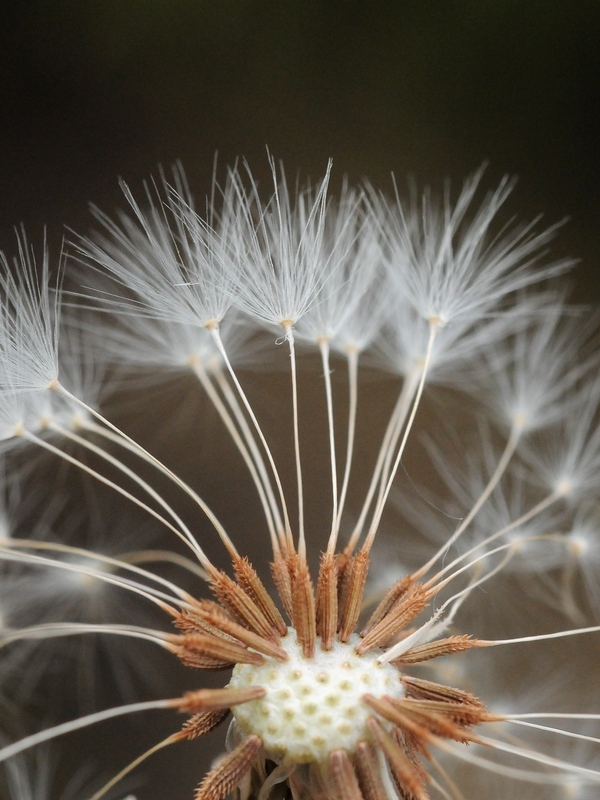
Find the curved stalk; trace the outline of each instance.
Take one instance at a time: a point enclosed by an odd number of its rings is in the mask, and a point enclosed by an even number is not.
[[[265,490],[254,462],[236,427],[232,418],[202,365],[199,361],[195,361],[192,366],[192,370],[202,385],[243,459],[250,473],[259,497],[265,515],[274,554],[280,552],[279,543],[276,538],[275,529],[271,508],[268,502]]]
[[[120,486],[77,459],[46,441],[27,431],[22,431],[21,436],[54,454],[71,464],[77,467],[97,480],[113,489],[159,521],[187,544],[197,556],[203,567],[209,572],[215,569],[212,564],[199,546],[195,547],[174,525],[145,503]]]
[[[226,378],[225,374],[218,364],[213,369],[214,377],[239,426],[263,483],[264,488],[267,495],[278,537],[281,547],[285,549],[285,528],[268,473],[262,455],[235,393]]]
[[[182,532],[195,550],[201,550],[199,544],[188,527],[163,497],[135,472],[118,459],[106,451],[73,432],[55,423],[51,423],[48,428],[83,447],[109,463],[136,483],[153,499],[163,508],[180,528]]]
[[[346,548],[348,554],[352,553],[362,533],[364,525],[372,500],[380,478],[384,463],[388,453],[396,443],[393,439],[395,430],[402,428],[418,385],[419,373],[414,372],[404,380],[404,381],[395,406],[390,417],[379,451],[376,463],[361,512]]]
[[[167,609],[173,613],[174,607],[168,604],[175,603],[177,607],[193,609],[194,605],[183,601],[178,598],[171,597],[158,590],[147,587],[125,578],[120,578],[91,569],[29,554],[15,552],[7,548],[0,547],[0,560],[45,566],[85,575],[96,578],[107,583],[126,589],[141,596],[157,605],[163,610]]]
[[[464,531],[484,504],[502,477],[515,451],[522,434],[522,426],[514,424],[512,428],[507,443],[494,472],[485,488],[473,507],[447,542],[433,555],[431,559],[414,574],[416,580],[420,579],[433,565],[437,560],[443,556],[456,541]]]
[[[289,344],[292,386],[293,429],[294,443],[294,448],[297,483],[298,515],[298,553],[302,561],[306,562],[306,547],[304,525],[304,508],[303,485],[301,459],[300,455],[298,398],[296,360],[295,351],[295,343],[292,325],[285,322],[282,326]]]
[[[19,741],[0,749],[0,763],[16,755],[37,745],[53,739],[59,736],[79,730],[97,723],[127,714],[150,710],[175,708],[177,703],[181,702],[181,698],[176,699],[167,699],[141,702],[129,704],[97,712],[53,727],[24,738]]]
[[[50,388],[64,395],[84,409],[114,432],[116,437],[107,437],[120,444],[150,463],[162,473],[168,477],[199,505],[202,510],[213,525],[218,534],[230,552],[235,549],[225,530],[214,513],[196,492],[158,459],[93,408],[88,405],[64,388],[57,380]],[[102,432],[101,426],[93,426],[96,432]],[[87,427],[91,429],[90,425],[82,423],[82,427]]]
[[[430,325],[429,340],[418,386],[414,399],[410,415],[407,421],[403,437],[384,491],[379,500],[375,509],[371,525],[362,549],[368,552],[372,546],[391,487],[402,458],[407,441],[413,425],[423,392],[433,349],[435,338],[439,329],[440,321],[436,318],[431,318]]]
[[[335,522],[335,536],[338,536],[349,484],[352,464],[355,437],[358,395],[358,352],[355,348],[347,351],[347,358],[349,402],[348,423],[346,450],[346,456],[342,486],[339,502],[337,518]]]
[[[330,534],[326,552],[332,556],[335,551],[337,540],[338,498],[337,463],[335,449],[335,436],[330,361],[330,351],[329,340],[322,338],[319,342],[325,387],[328,427],[332,496],[332,521]]]
[[[64,545],[60,543],[13,538],[0,540],[0,545],[8,549],[19,547],[36,550],[46,550],[84,556],[92,561],[103,562],[117,568],[133,572],[170,589],[174,595],[187,602],[194,602],[194,598],[187,592],[181,589],[175,584],[163,577],[138,567],[132,562],[128,562],[124,560],[128,554],[121,555],[121,560],[95,552],[72,546]],[[170,551],[165,552],[173,558],[166,560],[171,560],[175,563],[180,563],[179,558],[183,562],[189,563],[189,568],[193,567],[196,575],[201,568],[193,562]],[[203,580],[208,580],[208,574],[202,571]]]
[[[260,440],[263,446],[273,473],[283,510],[286,536],[288,546],[293,549],[293,544],[288,512],[282,485],[272,454],[257,418],[230,362],[225,349],[217,326],[214,326],[209,329],[215,341],[217,347],[231,376],[232,380],[257,432]]]
[[[158,751],[171,744],[176,743],[182,740],[181,731],[171,735],[157,744],[150,748],[144,753],[135,759],[110,780],[99,790],[88,800],[99,800],[114,786],[141,763]]]
[[[105,633],[149,641],[169,650],[167,644],[170,635],[162,632],[131,625],[90,624],[86,623],[47,623],[19,629],[0,637],[0,648],[4,647],[13,642],[28,639],[37,639],[58,638],[89,633]]]

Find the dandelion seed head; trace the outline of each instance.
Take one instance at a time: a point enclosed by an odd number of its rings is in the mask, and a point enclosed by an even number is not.
[[[35,446],[136,506],[186,550],[126,548],[118,526],[110,526],[118,552],[111,556],[41,537],[1,541],[3,637],[0,647],[93,634],[154,647],[189,670],[233,670],[219,688],[194,688],[178,697],[127,704],[58,724],[0,749],[0,761],[99,721],[154,709],[185,714],[180,729],[123,768],[116,780],[164,747],[205,736],[231,713],[226,755],[215,762],[196,790],[195,800],[266,800],[273,793],[326,800],[370,800],[460,796],[433,751],[498,773],[509,781],[522,779],[561,791],[600,782],[600,772],[554,756],[523,715],[519,664],[507,651],[539,641],[597,633],[597,625],[524,636],[540,604],[580,624],[581,578],[592,600],[597,599],[597,512],[593,505],[600,481],[597,361],[582,354],[588,336],[549,280],[568,269],[569,262],[541,263],[555,230],[495,221],[513,186],[508,178],[477,204],[481,169],[452,200],[449,185],[441,198],[386,199],[367,184],[330,194],[330,166],[320,181],[293,185],[271,157],[272,183],[260,188],[247,166],[233,167],[199,210],[180,167],[147,187],[143,201],[122,185],[130,209],[113,220],[96,211],[102,230],[75,243],[83,289],[73,295],[78,308],[59,332],[60,293],[51,291],[47,255],[38,274],[22,241],[16,275],[5,258],[0,288],[0,432],[7,460],[19,441]],[[274,596],[243,552],[244,538],[233,534],[201,494],[206,469],[187,481],[103,413],[105,391],[127,370],[125,389],[134,392],[158,376],[194,375],[176,383],[206,394],[247,468],[265,519],[255,525],[270,537]],[[324,446],[330,477],[329,535],[316,572],[306,546],[305,507],[311,502],[304,445],[316,410],[306,413],[295,342],[320,349],[327,431]],[[276,437],[247,393],[237,367],[255,367],[261,359],[267,329],[287,346],[292,403],[282,400],[265,381],[270,407],[290,414],[291,437]],[[372,439],[373,408],[363,409],[358,376],[364,364],[395,375],[398,392],[358,510],[356,462],[367,463],[362,424]],[[443,420],[432,425],[425,445],[447,489],[447,498],[417,487],[411,473],[412,448],[431,383],[451,388],[458,401],[456,417],[440,402]],[[385,527],[396,539],[402,561],[386,556],[380,570],[374,545],[399,474],[409,477],[411,492],[402,494],[403,513],[424,535],[416,545],[386,520]],[[489,639],[493,615],[519,629],[520,639]],[[116,669],[113,681],[137,685],[151,663],[138,650],[136,680]],[[329,377],[343,355],[349,383],[342,390]],[[230,559],[224,566],[204,532],[206,522]],[[149,605],[162,622],[146,624],[136,604]],[[184,443],[191,455],[205,437],[194,429]],[[292,499],[285,463],[294,467],[296,496]],[[337,412],[340,390],[349,402],[345,420]],[[77,668],[89,685],[96,662]],[[571,733],[546,726],[543,731],[557,738]],[[232,509],[241,493],[236,483],[230,491]],[[482,659],[469,660],[468,652],[481,649]],[[490,722],[493,739],[478,727]],[[452,446],[440,445],[445,430]]]

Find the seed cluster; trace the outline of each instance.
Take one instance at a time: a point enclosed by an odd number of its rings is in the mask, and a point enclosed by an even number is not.
[[[353,753],[359,740],[370,739],[366,723],[372,712],[360,699],[367,692],[378,697],[385,695],[400,699],[405,693],[395,666],[377,662],[377,650],[360,657],[353,648],[361,639],[354,634],[348,643],[336,641],[330,651],[324,651],[318,646],[312,659],[305,659],[294,630],[290,629],[288,635],[282,638],[281,645],[290,659],[284,663],[269,659],[264,665],[238,664],[234,669],[229,688],[241,689],[260,685],[267,692],[263,698],[236,707],[232,713],[245,734],[259,734],[267,752],[275,759],[289,758],[298,763],[323,762],[332,750],[341,748]]]
[[[431,759],[429,747],[443,738],[465,743],[479,740],[470,728],[491,718],[479,699],[457,689],[414,678],[403,672],[405,666],[487,644],[466,636],[453,636],[415,645],[405,632],[445,583],[432,580],[427,587],[409,574],[396,582],[374,610],[359,634],[357,628],[369,563],[368,553],[364,548],[355,554],[323,555],[315,592],[306,560],[296,552],[278,553],[272,567],[282,604],[288,611],[291,623],[288,628],[249,560],[236,555],[232,565],[237,581],[211,566],[210,583],[217,601],[191,599],[190,609],[170,612],[180,633],[169,637],[169,648],[188,666],[199,669],[232,668],[232,679],[225,689],[199,689],[173,701],[173,706],[190,716],[176,739],[193,739],[218,726],[229,709],[235,718],[237,747],[199,784],[194,800],[222,800],[243,778],[259,789],[268,773],[266,763],[275,764],[272,779],[305,773],[309,783],[323,781],[329,786],[324,797],[336,800],[383,800],[387,796],[381,773],[382,757],[404,795],[419,800],[428,800],[427,775],[422,762]]]

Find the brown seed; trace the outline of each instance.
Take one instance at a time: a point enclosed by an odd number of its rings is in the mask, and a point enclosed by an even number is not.
[[[229,661],[225,661],[209,657],[181,648],[173,648],[173,651],[185,666],[193,669],[206,670],[213,670],[217,671],[229,669],[233,667],[235,662]]]
[[[404,749],[424,783],[429,780],[428,774],[421,761],[421,756],[431,761],[431,755],[423,737],[415,731],[412,732],[406,728],[402,729],[396,727],[391,732],[393,737],[397,742]]]
[[[347,642],[354,631],[358,622],[363,600],[364,590],[370,559],[367,551],[362,550],[351,558],[344,573],[342,596],[340,606],[340,617],[338,634],[340,641]]]
[[[306,562],[295,554],[290,560],[290,572],[292,576],[292,603],[294,627],[305,658],[312,658],[315,652],[316,640],[316,619],[313,586]]]
[[[427,604],[427,595],[421,584],[413,584],[404,594],[402,598],[395,604],[387,615],[375,626],[370,631],[356,648],[356,653],[363,654],[383,645],[399,633],[418,616]]]
[[[184,636],[177,637],[177,653],[183,662],[187,656],[213,659],[225,663],[242,663],[260,665],[264,664],[264,658],[258,653],[253,652],[238,643],[203,634],[192,634]]]
[[[467,635],[449,637],[411,648],[398,658],[391,662],[395,664],[413,664],[423,662],[430,659],[442,656],[464,651],[478,646],[478,641]]]
[[[345,573],[347,567],[350,561],[351,555],[345,551],[335,554],[335,559],[338,572],[338,578],[340,585],[340,590]]]
[[[228,708],[215,711],[205,711],[199,712],[190,717],[184,724],[182,728],[182,733],[186,739],[190,740],[206,734],[210,732],[215,728],[225,719],[229,712]]]
[[[218,711],[265,697],[266,691],[263,687],[252,687],[236,689],[226,687],[219,689],[202,689],[186,693],[183,698],[174,704],[179,710],[185,713],[193,714],[203,711]]]
[[[388,795],[383,784],[381,779],[380,768],[376,754],[372,745],[365,741],[361,741],[357,744],[355,756],[356,758],[355,769],[361,791],[365,800],[388,800]]]
[[[247,737],[229,754],[222,759],[206,776],[196,791],[194,800],[223,800],[239,783],[250,770],[258,755],[262,746],[262,741],[259,736],[252,735]]]
[[[410,575],[406,575],[394,584],[377,607],[369,619],[361,634],[363,637],[388,614],[413,583],[413,579]]]
[[[223,616],[231,620],[234,619],[219,604],[204,600],[196,602],[198,610],[192,611],[184,608],[174,619],[174,623],[177,628],[185,634],[192,634],[199,633],[212,635],[231,641],[232,637],[223,633],[221,629],[209,624],[203,616],[199,612],[199,608],[206,609],[213,608],[218,609]]]
[[[255,650],[279,661],[284,662],[288,660],[288,655],[282,648],[274,644],[272,640],[268,640],[240,625],[227,615],[222,614],[211,607],[217,604],[211,604],[206,610],[201,605],[196,613],[199,619],[203,621],[209,626]]]
[[[476,696],[468,692],[431,681],[403,675],[401,680],[406,689],[407,693],[412,697],[423,699],[448,701],[458,703],[465,703],[469,705],[477,705],[483,708],[484,704]]]
[[[239,583],[247,594],[252,598],[277,633],[281,636],[287,635],[287,626],[257,573],[245,556],[244,558],[234,560],[234,568],[237,579]]]
[[[430,743],[434,738],[428,729],[407,715],[402,713],[402,710],[389,702],[389,698],[376,698],[371,695],[367,694],[361,699],[371,708],[378,713],[377,714],[401,729],[419,738],[421,751],[424,752],[425,747],[425,743]]]
[[[366,722],[373,736],[383,751],[401,790],[406,794],[414,796],[417,800],[430,800],[421,777],[405,751],[385,729],[375,717],[370,717]]]
[[[321,637],[323,650],[328,650],[332,649],[338,622],[338,573],[335,556],[327,553],[322,553],[317,589],[317,599],[316,603],[317,613],[317,632]]]
[[[431,737],[427,737],[421,730],[416,731],[410,723],[412,722],[425,729],[435,736],[447,738],[465,743],[471,741],[477,741],[478,737],[469,731],[461,724],[457,724],[449,717],[432,708],[409,699],[397,699],[386,696],[380,700],[368,703],[372,707],[379,706],[376,710],[395,724],[407,728],[425,741],[431,741]]]
[[[287,561],[281,554],[275,554],[274,560],[271,564],[271,573],[280,598],[286,613],[291,621],[293,617],[292,600],[291,579]]]
[[[351,760],[345,750],[338,749],[331,752],[328,762],[328,771],[332,788],[334,789],[335,800],[363,800],[363,796],[360,789],[356,775],[353,768]]]
[[[262,612],[248,594],[238,584],[222,571],[215,571],[211,576],[210,585],[218,600],[248,627],[256,633],[268,639],[275,639],[278,644],[278,638],[270,624]]]
[[[166,646],[168,650],[177,656],[185,665],[195,669],[212,670],[220,670],[230,668],[236,663],[231,661],[230,654],[226,657],[218,657],[187,646],[191,643],[195,642],[195,637],[202,636],[206,637],[208,635],[194,632],[183,635],[174,635],[169,637],[169,642]],[[216,638],[217,642],[221,637],[213,637],[211,633],[210,640]],[[228,641],[232,641],[228,636]]]
[[[411,705],[409,706],[425,713],[432,712],[446,716],[454,722],[460,725],[468,727],[479,724],[484,721],[490,721],[490,718],[495,715],[490,715],[482,705],[478,705],[435,700],[420,700],[409,698],[405,702]]]

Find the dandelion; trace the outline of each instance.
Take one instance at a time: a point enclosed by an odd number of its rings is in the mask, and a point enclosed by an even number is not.
[[[73,244],[76,310],[61,315],[62,298],[45,252],[40,276],[22,239],[17,279],[4,258],[0,343],[0,415],[8,476],[25,489],[52,458],[87,482],[134,506],[169,537],[169,547],[127,546],[117,524],[102,536],[112,548],[35,535],[4,536],[0,544],[3,576],[18,576],[23,605],[47,602],[38,621],[3,626],[0,648],[11,654],[35,640],[36,652],[49,640],[95,636],[128,641],[143,672],[150,648],[190,671],[229,671],[221,686],[175,688],[160,699],[135,698],[50,724],[0,748],[11,786],[31,750],[94,725],[152,711],[183,713],[185,722],[128,763],[87,798],[117,797],[121,781],[160,751],[207,735],[231,715],[225,753],[198,782],[194,800],[297,798],[332,800],[460,800],[475,774],[486,791],[548,791],[559,797],[592,796],[600,780],[593,748],[600,745],[600,710],[592,703],[561,706],[542,694],[525,709],[518,682],[523,651],[574,656],[584,638],[597,636],[597,512],[593,499],[599,483],[597,361],[581,352],[589,336],[552,282],[569,264],[544,262],[544,250],[555,229],[503,226],[495,220],[513,185],[507,179],[476,208],[481,171],[468,181],[454,202],[448,186],[440,205],[426,191],[421,202],[386,198],[367,185],[330,193],[330,164],[322,181],[293,188],[271,158],[272,186],[259,186],[246,166],[229,170],[224,185],[216,183],[200,214],[180,168],[146,188],[146,208],[122,185],[131,212],[114,220],[95,210],[103,230]],[[106,412],[108,388],[147,400],[152,382],[185,375],[184,386],[206,396],[241,458],[257,494],[275,592],[270,592],[266,571],[246,556],[257,534],[232,530],[207,499],[204,474],[188,480]],[[316,414],[303,397],[300,354],[313,350],[319,361],[326,431],[320,451],[329,472],[319,560],[311,548],[306,445]],[[273,435],[249,384],[247,371],[274,358],[266,343],[287,345],[290,396],[275,403],[290,426],[289,442]],[[359,435],[376,436],[359,388],[363,366],[393,375],[400,385],[377,452],[358,456]],[[430,457],[446,485],[446,498],[416,484],[413,473],[420,429],[431,430],[420,460]],[[430,426],[438,387],[459,399],[460,413]],[[98,613],[93,619],[61,604],[61,591],[72,584]],[[388,499],[399,495],[404,517],[423,530],[421,539],[391,523]],[[402,554],[398,560],[377,552],[387,534]],[[185,433],[190,449],[201,449],[202,430]],[[344,390],[332,375],[340,362],[348,373]],[[366,489],[357,466],[372,457]],[[117,608],[103,598],[112,594],[130,599]],[[60,512],[51,527],[68,532]],[[517,590],[524,609],[511,614]],[[216,537],[201,536],[202,525],[213,527]],[[295,491],[290,492],[289,464],[293,464]]]

